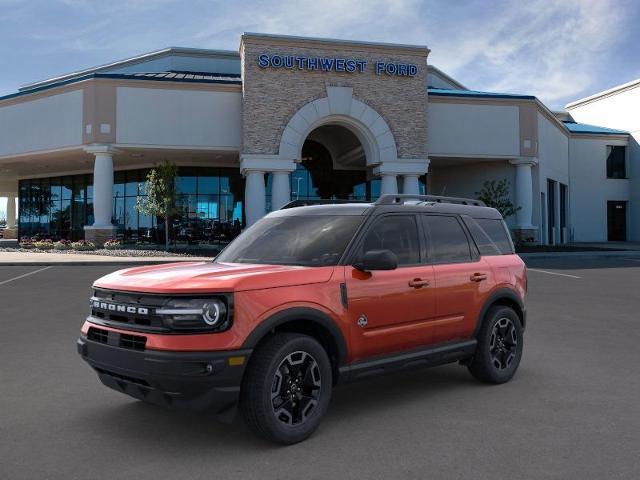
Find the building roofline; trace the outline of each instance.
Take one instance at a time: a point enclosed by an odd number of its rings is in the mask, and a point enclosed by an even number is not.
[[[169,47],[159,50],[141,54],[136,56],[85,69],[80,70],[50,78],[22,85],[18,89],[19,92],[30,90],[50,84],[56,84],[60,82],[94,73],[98,73],[107,69],[138,64],[156,58],[160,58],[172,55],[211,56],[228,57],[239,58],[239,53],[234,51],[179,47]]]
[[[564,106],[568,110],[590,102],[596,101],[602,98],[606,97],[640,86],[640,78],[611,88],[577,100],[569,103]]]
[[[0,102],[6,100],[17,98],[52,89],[93,79],[110,79],[135,80],[157,82],[191,83],[210,84],[241,85],[242,83],[241,78],[233,79],[200,79],[178,78],[148,77],[132,74],[98,73],[90,73],[85,75],[74,77],[68,79],[42,85],[37,87],[2,96],[0,96]],[[221,74],[224,76],[236,77],[236,75]]]
[[[431,64],[428,65],[428,70],[434,71],[437,74],[441,76],[446,80],[463,90],[470,90],[458,81],[440,69],[435,66]]]
[[[415,51],[428,55],[430,49],[425,45],[405,44],[382,42],[363,41],[353,40],[347,40],[331,38],[315,37],[310,37],[287,35],[274,34],[250,32],[244,32],[241,37],[241,43],[246,39],[265,39],[283,43],[299,41],[301,42],[323,44],[350,45],[376,49],[376,48],[389,49],[403,49]]]
[[[493,92],[489,92],[469,90],[465,89],[466,90],[444,89],[430,87],[428,90],[429,95],[440,96],[448,96],[468,98],[494,98],[517,99],[534,100],[537,98],[532,95],[516,94]]]

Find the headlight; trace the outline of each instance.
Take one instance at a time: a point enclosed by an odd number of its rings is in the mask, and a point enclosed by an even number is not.
[[[204,330],[219,331],[226,330],[230,325],[230,314],[228,304],[225,299],[217,298],[189,299],[182,299],[176,298],[170,300],[162,307],[156,310],[155,313],[162,317],[166,326],[174,330]]]

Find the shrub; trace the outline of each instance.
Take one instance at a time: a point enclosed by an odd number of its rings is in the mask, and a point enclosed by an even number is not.
[[[54,242],[53,247],[55,250],[70,250],[71,248],[71,244],[72,242],[68,240],[63,239],[56,242]]]
[[[95,244],[93,242],[85,240],[78,240],[80,241],[73,242],[72,241],[71,246],[74,250],[83,251],[88,251],[95,250],[96,248]]]
[[[120,240],[111,238],[107,240],[106,240],[104,244],[104,248],[109,250],[113,250],[118,249],[122,247],[122,243]]]
[[[27,249],[31,249],[35,248],[31,237],[21,237],[20,241],[19,242],[21,248]]]
[[[33,241],[33,246],[38,249],[45,250],[49,250],[54,248],[53,240],[49,239],[44,239],[46,240],[38,240],[34,242]]]

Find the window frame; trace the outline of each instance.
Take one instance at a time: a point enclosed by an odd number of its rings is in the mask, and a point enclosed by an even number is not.
[[[365,238],[371,230],[380,221],[385,218],[396,216],[411,217],[415,225],[418,243],[418,263],[406,264],[398,264],[397,269],[404,268],[411,268],[425,265],[425,242],[420,223],[417,218],[417,214],[413,212],[389,212],[370,216],[368,221],[363,222],[359,230],[356,232],[353,243],[347,247],[344,265],[352,265],[357,259],[358,254],[362,248]],[[343,265],[341,261],[338,265]]]
[[[422,220],[418,222],[424,233],[423,235],[426,246],[426,265],[451,265],[473,263],[480,262],[481,256],[476,244],[465,223],[459,214],[420,213],[420,217],[445,217],[454,218],[460,226],[467,240],[470,258],[465,261],[434,261],[432,248],[433,242],[429,229],[427,229]]]

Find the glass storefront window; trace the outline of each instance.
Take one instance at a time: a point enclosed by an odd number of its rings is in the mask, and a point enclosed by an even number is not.
[[[170,227],[170,236],[176,243],[225,243],[239,234],[243,224],[243,209],[244,181],[237,168],[180,168],[176,180],[176,188],[180,192],[176,206],[180,214],[173,218]],[[93,224],[93,175],[76,175],[75,176],[20,180],[19,189],[20,214],[19,225],[21,236],[39,236],[56,240],[60,238],[76,240],[84,237],[83,226]],[[164,220],[143,215],[135,208],[138,196],[144,196],[147,170],[115,171],[112,202],[115,236],[125,242],[164,243]]]

